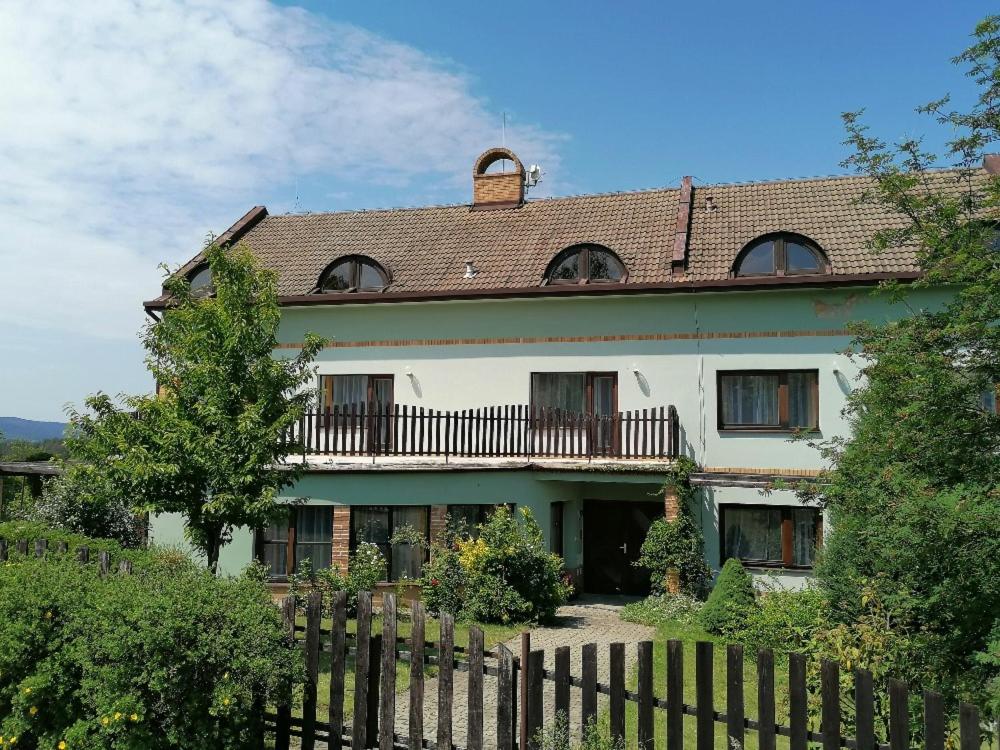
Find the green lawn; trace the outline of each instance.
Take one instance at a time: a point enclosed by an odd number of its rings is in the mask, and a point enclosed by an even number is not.
[[[468,645],[468,633],[471,625],[476,625],[483,630],[486,650],[492,650],[496,644],[506,641],[521,632],[526,626],[520,625],[489,625],[474,623],[457,622],[455,626],[455,644],[464,647]],[[320,652],[320,670],[318,686],[317,714],[321,720],[325,720],[329,709],[330,677],[330,665],[329,652]],[[354,684],[354,656],[349,654],[347,658],[344,709],[345,722],[349,723],[353,712]],[[408,662],[397,660],[397,670],[396,683],[397,691],[407,688],[409,679],[409,667]],[[427,641],[438,642],[441,625],[438,620],[428,616],[425,625],[425,637]],[[411,630],[411,621],[401,613],[397,623],[398,637],[409,637]],[[372,624],[372,634],[382,633],[382,617],[374,616]],[[296,704],[293,711],[296,716],[301,716],[301,692],[296,697]],[[347,624],[348,633],[356,633],[357,621],[351,618]],[[425,675],[431,676],[436,673],[436,667],[428,664],[425,668]],[[322,624],[323,629],[330,627],[330,621],[325,619]],[[304,619],[300,619],[300,624],[304,624]]]

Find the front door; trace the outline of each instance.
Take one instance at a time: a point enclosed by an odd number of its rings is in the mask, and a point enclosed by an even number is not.
[[[650,591],[649,571],[634,566],[649,527],[654,520],[663,516],[664,510],[661,503],[644,501],[611,501],[587,500],[584,504],[584,587],[588,593],[645,595]]]

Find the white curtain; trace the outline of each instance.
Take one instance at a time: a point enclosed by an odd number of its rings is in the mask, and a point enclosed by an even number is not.
[[[746,561],[779,562],[783,561],[781,535],[782,513],[780,508],[743,508],[728,506],[725,511],[725,546],[726,556]]]
[[[812,428],[818,426],[818,417],[814,386],[817,375],[811,371],[803,373],[788,373],[789,414],[789,427]]]
[[[586,377],[584,373],[535,373],[532,379],[532,405],[538,408],[555,408],[576,413],[582,413],[586,411]]]
[[[341,407],[354,405],[359,407],[367,402],[367,395],[368,379],[366,375],[338,375],[333,377],[332,402],[331,406],[336,405]]]
[[[296,558],[297,564],[303,560],[308,558],[311,562],[313,570],[321,570],[329,568],[332,563],[332,508],[325,506],[300,507],[297,512],[296,539]]]
[[[721,377],[723,425],[779,425],[778,400],[778,392],[779,378],[777,374],[743,374],[739,375],[725,375]]]

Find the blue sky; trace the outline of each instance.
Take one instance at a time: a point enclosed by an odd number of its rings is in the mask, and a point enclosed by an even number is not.
[[[508,145],[545,170],[541,195],[625,190],[675,184],[684,173],[708,183],[840,173],[845,151],[839,113],[864,106],[874,131],[890,139],[928,133],[936,146],[944,136],[912,107],[948,91],[968,102],[971,86],[951,62],[988,8],[969,2],[712,3],[594,2],[421,3],[400,1],[275,3],[264,0],[101,0],[90,3],[8,0],[0,10],[0,126],[0,225],[0,414],[53,420],[92,391],[135,392],[149,389],[136,334],[143,321],[140,303],[158,293],[158,262],[177,264],[194,253],[207,232],[221,232],[251,205],[264,202],[272,212],[463,202],[470,196],[469,171],[476,154],[500,140],[501,112],[508,112]]]

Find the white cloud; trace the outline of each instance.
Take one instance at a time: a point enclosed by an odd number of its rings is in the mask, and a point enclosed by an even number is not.
[[[0,413],[4,413],[3,386],[14,375],[2,355],[30,338],[38,340],[38,360],[56,356],[44,339],[55,335],[130,340],[141,322],[140,300],[157,294],[159,260],[181,261],[191,255],[207,230],[220,231],[276,186],[301,177],[324,182],[333,196],[360,184],[412,188],[417,199],[465,200],[472,158],[495,140],[498,117],[472,91],[473,83],[452,64],[351,25],[332,22],[297,8],[280,8],[262,0],[102,0],[88,3],[5,0],[0,6],[0,288]],[[553,136],[533,127],[520,127],[511,144],[532,160],[544,160],[550,175],[557,165]],[[30,378],[30,366],[21,365],[17,372]]]

